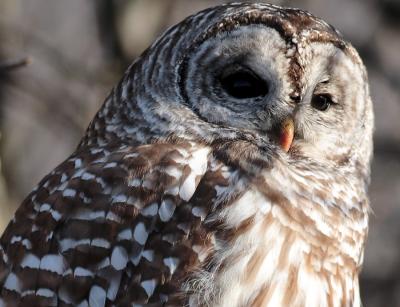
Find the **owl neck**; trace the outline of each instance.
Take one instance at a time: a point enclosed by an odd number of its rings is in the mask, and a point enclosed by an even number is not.
[[[272,211],[270,215],[237,237],[231,248],[218,252],[227,258],[219,259],[222,269],[216,274],[212,274],[212,285],[214,294],[207,297],[219,298],[210,305],[229,307],[236,306],[306,306],[310,307],[331,306],[347,306],[360,307],[360,301],[358,274],[358,265],[334,247],[330,249],[325,246],[318,246],[313,242],[314,238],[307,237],[303,231],[291,230],[284,212],[278,209]]]
[[[132,98],[128,93],[133,91],[131,82],[123,79],[117,87],[113,89],[90,124],[79,146],[101,146],[105,144],[116,143],[120,144],[123,143],[133,146],[148,144],[157,139],[164,139],[172,137],[186,138],[195,135],[193,129],[200,129],[201,123],[192,123],[193,118],[186,108],[172,103],[168,106],[162,105],[166,102],[158,102],[152,97],[147,97],[143,92],[141,97]]]
[[[345,186],[352,186],[347,182],[340,184],[320,181],[328,175],[310,170],[291,170],[277,161],[275,167],[250,184],[248,190],[238,199],[219,213],[219,218],[224,221],[224,229],[216,233],[216,241],[225,243],[218,246],[212,261],[217,266],[204,282],[204,292],[197,296],[198,301],[209,300],[211,306],[307,306],[311,307],[328,306],[361,306],[358,279],[367,229],[368,215],[367,203],[357,208],[356,204],[365,201]],[[338,208],[341,206],[349,206],[346,210]],[[358,189],[353,184],[352,189]]]

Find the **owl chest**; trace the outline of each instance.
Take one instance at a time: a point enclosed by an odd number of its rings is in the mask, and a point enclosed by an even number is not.
[[[228,242],[224,242],[217,246],[218,251],[214,257],[214,262],[218,268],[204,280],[204,292],[197,302],[206,300],[209,306],[256,306],[358,306],[354,297],[358,297],[358,282],[354,283],[353,276],[330,275],[320,267],[332,265],[324,263],[327,259],[319,259],[317,255],[313,253],[313,247],[304,237],[300,229],[295,229],[281,207],[273,203],[256,191],[250,191],[245,194],[225,212],[220,215],[225,218],[227,230],[231,231],[234,235]]]

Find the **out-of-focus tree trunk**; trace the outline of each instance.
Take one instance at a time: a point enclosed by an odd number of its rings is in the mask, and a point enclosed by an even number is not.
[[[13,210],[14,206],[10,205],[11,202],[8,198],[5,179],[2,173],[1,162],[1,155],[0,158],[0,233],[2,233],[8,222]],[[0,147],[1,147],[1,132],[0,134]],[[0,152],[1,152],[1,148],[0,148]]]
[[[6,206],[5,205],[7,201],[7,197],[6,193],[5,182],[2,174],[1,161],[1,154],[0,157],[0,209],[1,207],[0,216],[0,233],[4,229],[6,222],[4,219],[7,214],[5,214],[4,210],[6,210]],[[1,152],[1,129],[0,131],[0,154]]]
[[[10,74],[16,70],[29,64],[30,60],[29,58],[24,58],[22,59],[13,60],[8,60],[0,61],[0,233],[3,231],[7,224],[9,219],[12,214],[14,210],[13,202],[9,198],[7,191],[6,181],[3,173],[2,162],[2,143],[2,122],[3,117],[2,110],[1,90],[4,85],[5,81],[10,78]]]

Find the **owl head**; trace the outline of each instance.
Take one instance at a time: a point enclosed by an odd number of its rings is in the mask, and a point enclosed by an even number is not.
[[[206,10],[189,17],[177,25],[167,30],[128,70],[123,79],[107,100],[92,126],[97,126],[96,136],[105,139],[117,138],[140,143],[148,140],[176,137],[213,144],[224,141],[235,142],[246,141],[249,146],[240,146],[237,156],[265,158],[275,154],[285,159],[315,164],[333,169],[350,167],[367,179],[372,148],[373,113],[365,68],[356,51],[332,26],[302,10],[285,8],[264,4],[229,4]],[[99,134],[100,126],[104,132]]]

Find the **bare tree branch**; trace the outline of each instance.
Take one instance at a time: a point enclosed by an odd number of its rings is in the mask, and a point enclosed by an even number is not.
[[[11,71],[29,65],[32,61],[30,57],[26,57],[21,59],[9,60],[0,62],[0,73],[10,72]]]

